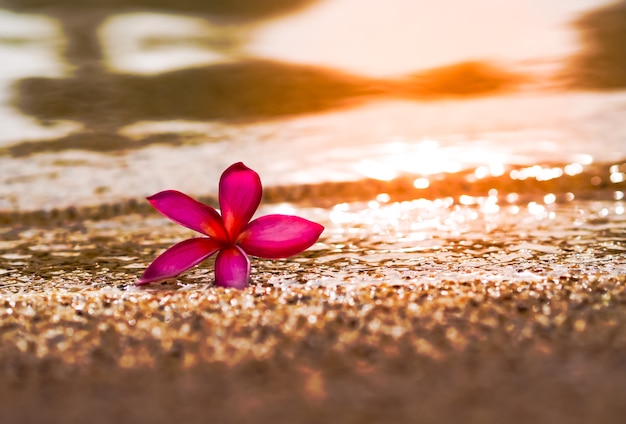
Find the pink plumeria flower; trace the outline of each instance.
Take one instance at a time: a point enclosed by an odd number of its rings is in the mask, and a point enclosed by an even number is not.
[[[149,202],[162,214],[173,221],[200,233],[205,236],[185,240],[171,247],[153,261],[136,284],[141,285],[174,277],[198,264],[216,253],[215,268],[215,284],[223,287],[246,288],[250,278],[250,263],[248,255],[271,259],[284,258],[300,253],[315,243],[324,229],[320,224],[295,216],[275,214],[261,217],[250,221],[258,207],[262,196],[262,186],[258,174],[240,162],[227,168],[220,178],[219,189],[219,202],[221,214],[214,208],[199,202],[180,192],[172,190],[162,191],[148,198]]]

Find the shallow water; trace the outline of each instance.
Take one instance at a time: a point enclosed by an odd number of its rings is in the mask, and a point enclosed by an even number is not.
[[[220,173],[233,162],[242,161],[260,173],[266,187],[375,179],[383,182],[405,177],[428,178],[429,184],[474,171],[476,178],[466,181],[466,190],[473,191],[489,177],[501,178],[499,186],[533,180],[560,181],[589,172],[592,179],[595,166],[606,167],[596,188],[619,187],[624,169],[609,173],[609,167],[626,157],[626,134],[622,123],[626,113],[626,95],[622,93],[573,93],[518,94],[483,98],[428,102],[400,101],[371,102],[350,109],[248,124],[206,122],[168,121],[137,124],[120,130],[130,138],[123,149],[103,152],[72,148],[50,142],[48,151],[45,141],[30,153],[26,142],[26,154],[0,154],[0,210],[33,210],[95,205],[145,197],[163,189],[176,189],[198,196],[215,195]],[[164,137],[151,146],[141,144],[149,135]],[[577,192],[580,186],[560,188],[560,192]],[[509,178],[513,169],[528,170]],[[463,194],[459,187],[453,195]]]
[[[252,284],[261,286],[390,284],[437,285],[447,281],[510,284],[514,282],[576,281],[623,277],[626,273],[626,201],[603,201],[530,202],[500,202],[494,197],[476,197],[471,204],[462,204],[451,199],[387,202],[379,196],[379,201],[343,203],[330,208],[305,208],[286,205],[263,207],[260,213],[295,213],[322,223],[326,229],[319,242],[306,252],[294,258],[274,261],[253,259]],[[1,293],[35,293],[53,288],[62,292],[101,290],[202,290],[213,283],[212,260],[178,278],[146,288],[134,288],[133,284],[158,252],[193,234],[162,218],[132,214],[109,219],[80,221],[62,226],[36,226],[5,228],[0,250]]]

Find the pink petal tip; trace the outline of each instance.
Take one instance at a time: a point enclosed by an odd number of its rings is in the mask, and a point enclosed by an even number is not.
[[[239,247],[233,246],[222,250],[219,252],[215,262],[215,278],[217,286],[231,288],[243,289],[248,286],[250,277],[250,262],[247,256]]]
[[[159,281],[174,277],[198,264],[212,255],[222,247],[221,243],[213,239],[202,237],[185,240],[172,246],[155,259],[148,267],[142,276],[136,283],[136,285],[144,285],[152,282]]]
[[[243,231],[239,239],[239,243],[246,253],[254,256],[271,259],[284,258],[300,253],[308,248],[316,242],[325,228],[320,224],[295,216],[277,214],[260,217],[251,222]]]
[[[243,163],[239,162],[232,165],[222,173],[219,185],[219,203],[224,225],[232,240],[236,239],[242,229],[250,220],[256,211],[260,203],[262,195],[262,187],[259,175],[254,171],[247,167]]]

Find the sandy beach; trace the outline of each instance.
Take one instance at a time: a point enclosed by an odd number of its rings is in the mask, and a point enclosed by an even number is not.
[[[213,287],[211,262],[176,279],[140,289],[133,284],[156,253],[190,232],[152,214],[120,216],[101,220],[67,221],[62,225],[22,225],[15,223],[5,231],[0,251],[0,422],[170,423],[174,421],[236,423],[305,422],[380,423],[384,422],[473,423],[530,422],[621,422],[626,410],[623,393],[626,386],[626,297],[619,253],[587,263],[578,252],[575,263],[562,253],[550,271],[550,254],[540,253],[532,260],[523,256],[510,263],[494,261],[497,271],[490,274],[488,266],[469,263],[448,280],[435,262],[404,268],[401,251],[387,255],[368,257],[369,244],[385,234],[380,215],[377,229],[346,221],[345,207],[337,225],[326,221],[327,232],[312,250],[292,259],[277,261],[254,260],[251,287],[242,291]],[[520,234],[508,227],[507,242],[498,248],[512,256]],[[604,243],[600,231],[578,236],[578,243]],[[621,214],[606,217],[604,231],[619,231]],[[459,249],[479,261],[476,243]],[[454,269],[454,261],[435,248],[445,268]],[[348,227],[369,233],[340,236]],[[567,217],[567,205],[556,208],[557,217]],[[352,258],[379,264],[364,267]],[[315,210],[300,209],[307,216],[315,216]],[[331,263],[333,249],[340,252]]]
[[[265,287],[257,284],[242,292],[214,288],[176,291],[166,285],[146,292],[117,290],[3,295],[0,305],[1,422],[163,422],[305,422],[377,423],[382,422],[476,423],[521,422],[621,422],[626,409],[622,399],[626,383],[624,352],[626,345],[626,298],[623,279],[581,279],[574,276],[556,280],[496,284],[448,282],[437,287],[410,284],[390,286],[383,281],[357,287]]]

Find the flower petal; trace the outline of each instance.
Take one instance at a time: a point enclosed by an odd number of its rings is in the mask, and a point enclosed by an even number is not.
[[[219,185],[219,202],[224,225],[233,242],[243,227],[248,223],[254,214],[260,203],[262,194],[262,187],[260,178],[256,172],[246,167],[243,163],[239,162],[231,166],[222,174]]]
[[[165,190],[147,198],[151,205],[162,214],[177,223],[191,229],[223,241],[227,239],[221,216],[215,209],[196,200],[183,193],[173,190]]]
[[[258,218],[248,224],[239,237],[238,244],[250,255],[271,259],[288,257],[302,252],[316,242],[324,229],[323,225],[295,216],[274,214]]]
[[[219,252],[215,262],[215,278],[217,286],[242,289],[248,286],[250,275],[250,262],[246,254],[238,246],[233,246],[224,249]]]
[[[199,237],[186,240],[171,247],[154,260],[148,267],[141,278],[136,284],[141,285],[156,281],[162,280],[176,276],[201,262],[219,250],[223,246],[220,242],[211,238]]]

